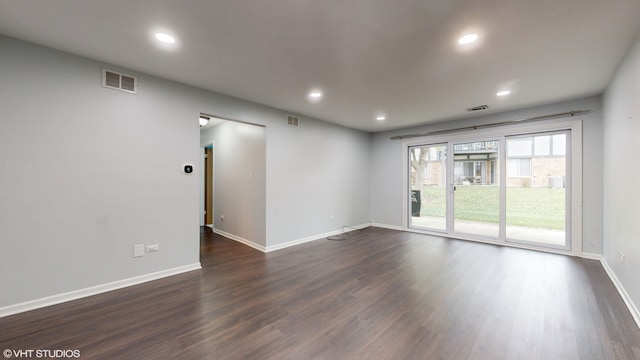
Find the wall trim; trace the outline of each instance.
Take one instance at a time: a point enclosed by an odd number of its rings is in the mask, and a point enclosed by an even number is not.
[[[261,245],[247,239],[245,239],[241,237],[215,228],[209,225],[208,225],[213,231],[215,233],[222,236],[241,243],[253,248],[262,252],[266,252],[266,251],[265,247]]]
[[[603,256],[600,261],[605,271],[609,277],[612,281],[618,292],[622,298],[625,304],[629,310],[635,322],[640,330],[640,312],[638,308],[618,278],[613,270],[609,265]]]
[[[183,273],[201,269],[201,264],[199,262],[182,266],[156,272],[120,280],[103,284],[54,295],[42,298],[11,305],[0,307],[0,318],[24,312],[75,300],[107,292],[139,284],[171,276]]]
[[[403,231],[407,231],[401,226],[391,225],[387,224],[375,223],[371,223],[371,226],[376,227],[388,229],[392,230]]]
[[[269,252],[286,248],[304,243],[327,238],[327,237],[341,234],[343,233],[342,229],[337,230],[318,235],[314,235],[291,241],[266,247],[265,252]],[[349,226],[350,229],[345,232],[350,232],[368,227],[373,225],[370,223],[360,224],[362,225]]]
[[[580,256],[580,257],[593,260],[602,261],[603,257],[601,254],[594,253],[582,252]]]

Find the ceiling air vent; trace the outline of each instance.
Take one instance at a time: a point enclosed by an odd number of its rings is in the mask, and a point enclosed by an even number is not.
[[[287,124],[288,126],[297,127],[299,126],[299,118],[295,116],[289,115],[287,115]]]
[[[109,70],[103,69],[102,78],[102,86],[108,88],[114,89],[131,93],[137,93],[137,78]]]
[[[466,110],[470,112],[484,110],[488,109],[488,105],[480,105],[482,106],[478,106],[467,108]]]

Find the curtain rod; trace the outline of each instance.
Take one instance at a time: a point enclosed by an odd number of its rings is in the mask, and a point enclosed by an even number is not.
[[[476,130],[478,129],[494,127],[510,125],[516,123],[524,123],[536,121],[575,116],[588,114],[592,110],[577,110],[573,111],[541,116],[513,120],[509,121],[477,125],[445,130],[441,130],[425,133],[410,134],[394,136],[390,137],[390,139],[395,140],[413,138],[434,135],[467,130]]]

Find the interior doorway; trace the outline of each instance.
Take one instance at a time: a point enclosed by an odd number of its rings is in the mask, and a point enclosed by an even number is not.
[[[200,225],[228,238],[245,243],[258,249],[264,249],[266,245],[266,126],[228,119],[206,114],[201,114],[200,129],[200,208],[199,221]]]

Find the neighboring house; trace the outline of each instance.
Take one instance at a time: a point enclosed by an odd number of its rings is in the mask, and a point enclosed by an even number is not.
[[[562,134],[549,135],[511,139],[507,143],[507,186],[536,187],[565,187],[566,149],[566,136]],[[498,183],[499,177],[498,141],[485,141],[481,142],[454,144],[454,176],[453,184],[458,185],[494,185]],[[423,169],[422,182],[423,186],[445,186],[444,166],[445,152],[431,147],[426,158],[426,165]],[[415,184],[415,174],[412,174],[412,179]]]

